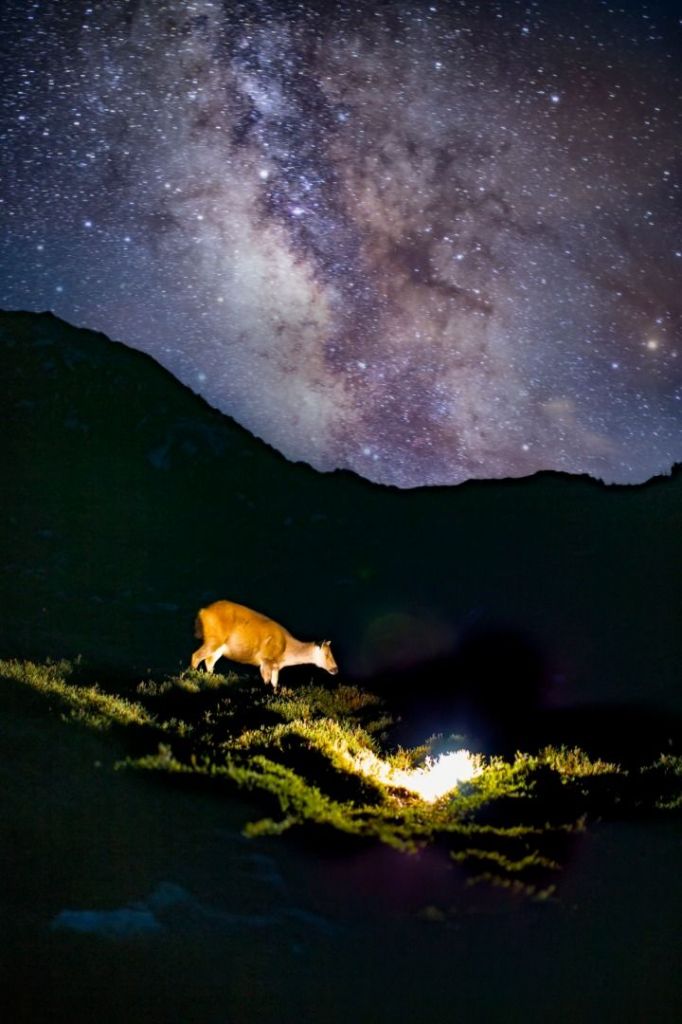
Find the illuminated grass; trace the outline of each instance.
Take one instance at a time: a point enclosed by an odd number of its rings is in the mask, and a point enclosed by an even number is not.
[[[10,660],[0,662],[0,678],[24,684],[39,694],[55,699],[65,715],[92,728],[104,730],[114,726],[151,726],[154,720],[141,704],[103,691],[96,686],[83,687],[66,682],[73,669],[72,663],[65,661],[40,664]]]
[[[589,819],[678,810],[682,804],[682,758],[664,754],[653,764],[628,773],[615,764],[588,757],[580,748],[546,747],[536,754],[518,753],[512,761],[479,759],[479,774],[430,803],[394,781],[416,776],[430,751],[429,744],[411,750],[382,748],[391,720],[377,698],[354,687],[282,689],[275,694],[260,683],[232,674],[212,677],[192,672],[161,681],[146,681],[138,686],[135,700],[72,681],[73,669],[68,663],[37,664],[0,661],[0,680],[21,686],[70,721],[98,730],[114,728],[131,739],[130,755],[119,767],[148,771],[197,785],[246,790],[263,803],[264,816],[247,827],[248,835],[277,834],[296,828],[304,835],[369,842],[378,841],[408,852],[429,844],[440,845],[471,880],[481,880],[543,900],[551,893],[556,874]]]

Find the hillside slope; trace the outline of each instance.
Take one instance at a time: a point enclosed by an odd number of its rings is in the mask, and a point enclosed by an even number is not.
[[[123,672],[132,679],[147,670],[171,672],[187,662],[194,644],[191,626],[198,606],[225,596],[269,612],[302,638],[331,636],[344,674],[385,674],[431,659],[440,689],[523,686],[548,688],[553,701],[604,699],[682,706],[677,681],[681,652],[679,575],[682,543],[682,473],[636,488],[606,487],[589,479],[542,474],[532,478],[420,491],[400,491],[372,485],[347,473],[321,475],[303,464],[293,464],[205,403],[144,354],[43,314],[1,313],[0,318],[0,468],[5,487],[0,510],[0,655],[33,657],[82,655],[102,670]]]

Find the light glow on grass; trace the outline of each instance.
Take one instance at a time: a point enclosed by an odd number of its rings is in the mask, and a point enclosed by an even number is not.
[[[461,783],[469,780],[482,770],[481,758],[464,749],[445,753],[434,759],[427,757],[423,766],[412,769],[403,769],[394,767],[370,751],[362,751],[353,758],[354,766],[363,774],[375,779],[392,788],[403,789],[416,794],[427,802],[434,802],[455,788]]]

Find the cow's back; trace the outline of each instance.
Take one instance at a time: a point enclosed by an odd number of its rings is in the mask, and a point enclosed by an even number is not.
[[[237,603],[221,600],[199,611],[199,617],[202,625],[204,641],[225,645],[227,657],[242,663],[259,664],[264,660],[276,660],[286,649],[288,634],[286,630],[273,620],[262,614]]]

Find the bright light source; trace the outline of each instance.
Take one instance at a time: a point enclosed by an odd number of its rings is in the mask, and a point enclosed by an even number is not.
[[[364,751],[352,758],[356,769],[370,778],[374,778],[390,787],[404,789],[416,794],[426,801],[431,802],[435,801],[458,786],[462,782],[467,781],[475,776],[481,769],[481,759],[463,748],[457,751],[445,753],[434,759],[427,757],[424,766],[412,769],[399,769],[392,766],[369,751]]]

